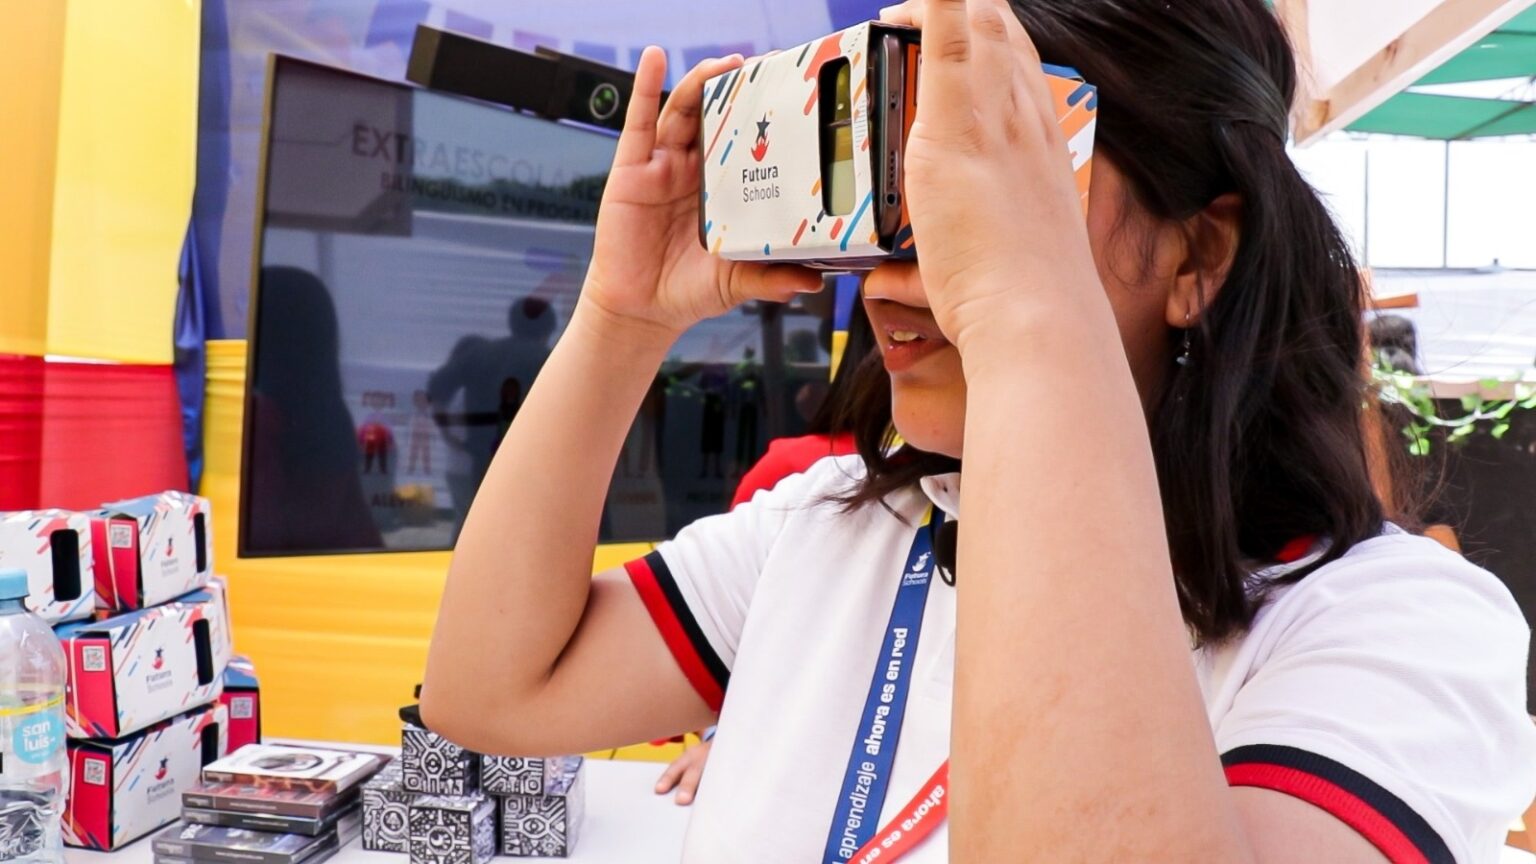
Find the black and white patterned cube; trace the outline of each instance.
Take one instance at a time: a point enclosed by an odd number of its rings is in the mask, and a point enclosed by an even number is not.
[[[407,723],[403,727],[401,767],[404,790],[414,793],[437,796],[468,796],[479,792],[480,755],[458,746],[423,728]]]
[[[581,769],[583,756],[568,756],[544,758],[483,756],[481,775],[482,790],[487,794],[501,796],[518,794],[527,795],[562,795]]]
[[[422,797],[413,802],[409,809],[409,856],[411,864],[487,864],[497,852],[497,808],[494,800],[478,796],[466,797]]]
[[[362,846],[369,851],[404,853],[409,852],[409,806],[419,796],[404,789],[398,762],[392,764],[364,785],[361,792],[363,815]]]
[[[584,816],[585,803],[584,774],[579,767],[558,780],[564,794],[536,795],[513,794],[501,798],[501,853],[514,857],[570,857],[577,842]]]

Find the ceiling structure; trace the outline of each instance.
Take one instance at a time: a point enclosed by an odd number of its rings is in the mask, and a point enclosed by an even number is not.
[[[1297,144],[1304,146],[1337,129],[1440,140],[1460,140],[1513,135],[1536,135],[1536,0],[1276,0],[1275,4],[1301,57],[1304,92],[1293,117],[1293,134]]]

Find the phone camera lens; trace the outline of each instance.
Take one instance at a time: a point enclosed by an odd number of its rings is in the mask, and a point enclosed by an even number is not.
[[[886,204],[893,207],[896,206],[899,200],[898,196],[894,192],[886,195]]]
[[[604,82],[598,85],[592,92],[589,102],[589,110],[594,118],[600,120],[607,120],[613,117],[618,111],[620,100],[619,90],[613,84]]]

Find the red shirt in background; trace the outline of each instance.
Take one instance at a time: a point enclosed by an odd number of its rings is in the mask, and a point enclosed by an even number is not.
[[[766,453],[741,479],[731,504],[731,508],[750,500],[756,492],[771,489],[785,477],[805,471],[822,458],[852,454],[858,452],[851,432],[834,436],[822,435],[810,435],[792,438],[781,438],[770,441]]]

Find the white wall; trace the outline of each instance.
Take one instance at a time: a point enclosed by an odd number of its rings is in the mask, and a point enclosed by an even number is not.
[[[1505,270],[1494,272],[1438,270],[1376,270],[1375,283],[1394,292],[1417,292],[1419,308],[1392,312],[1414,320],[1418,332],[1420,363],[1424,373],[1440,381],[1474,381],[1536,375],[1532,368],[1536,353],[1536,270]]]
[[[1536,268],[1536,140],[1520,138],[1450,143],[1449,232],[1445,232],[1446,144],[1389,137],[1366,137],[1338,134],[1308,148],[1293,151],[1293,157],[1305,176],[1323,193],[1361,256],[1369,245],[1369,265],[1379,267],[1483,267],[1497,260],[1506,267]],[[1369,162],[1369,195],[1366,188],[1367,158]]]

